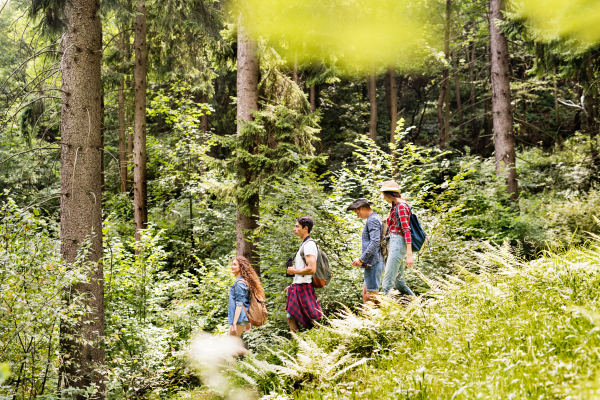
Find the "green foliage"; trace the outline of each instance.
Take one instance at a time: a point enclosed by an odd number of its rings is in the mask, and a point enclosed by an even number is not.
[[[298,335],[297,342],[311,343],[310,354],[293,342],[287,342],[253,356],[238,366],[238,375],[257,384],[266,392],[279,393],[282,399],[337,398],[387,398],[391,395],[403,398],[564,398],[593,398],[598,388],[598,350],[600,346],[596,289],[600,275],[598,263],[600,252],[599,242],[595,241],[590,248],[573,249],[565,253],[549,253],[537,260],[525,263],[513,254],[510,247],[488,248],[488,252],[472,260],[482,268],[477,275],[466,273],[459,279],[430,281],[432,289],[426,297],[414,300],[408,307],[385,299],[379,308],[366,308],[359,314],[344,312],[323,327]],[[320,354],[328,354],[341,343],[348,349],[348,357],[370,357],[367,363],[337,376],[318,373],[306,374],[303,365],[317,361]],[[325,369],[332,364],[321,364],[319,368]]]
[[[164,268],[169,255],[165,250],[169,240],[164,236],[165,232],[150,228],[143,233],[141,242],[137,242],[120,236],[114,223],[109,220],[105,223],[105,276],[106,344],[107,348],[106,365],[109,398],[145,398],[149,395],[163,397],[183,386],[199,383],[188,370],[183,356],[193,333],[199,330],[226,332],[226,323],[228,290],[233,281],[233,277],[228,268],[230,257],[209,261],[205,264],[197,259],[198,267],[189,272],[170,272]],[[140,252],[136,257],[134,250]]]
[[[62,325],[77,323],[85,311],[85,294],[66,299],[64,289],[86,280],[94,266],[84,262],[86,249],[84,245],[76,263],[68,269],[60,259],[59,250],[60,243],[55,239],[57,230],[55,223],[39,216],[39,211],[34,209],[30,212],[18,208],[15,202],[9,198],[0,208],[0,257],[3,261],[0,270],[0,351],[2,361],[9,364],[1,364],[0,380],[6,380],[0,390],[0,398],[27,399],[32,397],[61,395],[58,386],[58,360],[59,330]]]

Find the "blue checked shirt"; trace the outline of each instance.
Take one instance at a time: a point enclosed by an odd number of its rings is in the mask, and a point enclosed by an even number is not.
[[[381,249],[380,250],[381,233],[383,226],[381,222],[377,217],[378,213],[373,212],[367,219],[362,235],[362,254],[360,258],[363,262],[363,264],[375,265],[382,260]]]

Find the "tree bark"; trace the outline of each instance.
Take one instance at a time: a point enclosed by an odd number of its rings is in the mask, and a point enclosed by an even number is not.
[[[124,194],[127,190],[127,140],[126,136],[125,113],[124,79],[123,78],[119,80],[118,95],[118,109],[119,131],[119,151],[120,173],[121,184],[120,185],[120,191]],[[122,33],[119,38],[119,48],[122,54],[125,54],[124,34]]]
[[[395,140],[397,123],[397,100],[396,81],[395,66],[390,64],[388,71],[389,85],[389,95],[390,101],[389,110],[391,125],[390,144],[395,144]]]
[[[137,0],[137,12],[135,26],[135,41],[134,45],[135,51],[134,78],[134,141],[133,145],[134,157],[134,209],[135,231],[135,241],[141,241],[141,230],[147,228],[147,201],[146,158],[146,102],[147,80],[147,32],[146,19],[147,13],[145,0]]]
[[[446,0],[445,30],[444,37],[444,51],[446,63],[444,65],[442,73],[442,80],[440,90],[440,96],[437,107],[438,119],[440,126],[440,137],[439,144],[441,150],[445,150],[449,136],[449,71],[448,69],[450,52],[449,49],[450,37],[451,19],[450,21],[452,0]],[[442,111],[445,102],[445,112]]]
[[[587,113],[587,119],[590,142],[590,150],[593,164],[597,166],[600,164],[599,161],[598,151],[596,145],[598,132],[597,113],[597,88],[595,88],[593,67],[591,61],[590,55],[585,62],[585,68],[586,78],[589,85],[586,93],[585,106]]]
[[[492,97],[492,116],[495,147],[496,173],[506,177],[507,191],[515,202],[518,197],[518,191],[516,169],[516,161],[514,140],[514,133],[512,129],[513,119],[511,105],[510,80],[508,59],[508,44],[505,36],[496,25],[496,21],[504,21],[505,0],[490,0],[490,23],[491,45],[491,75]]]
[[[237,134],[241,139],[245,122],[254,120],[253,111],[258,110],[258,58],[256,52],[256,44],[245,29],[242,18],[238,24],[237,72]],[[257,273],[260,274],[259,259],[256,245],[252,239],[253,231],[258,228],[260,196],[258,192],[252,193],[245,191],[253,181],[253,175],[247,162],[241,160],[238,175],[238,183],[239,191],[237,196],[236,251],[238,256],[243,256],[247,258]],[[251,148],[246,150],[253,152],[257,150],[252,147],[255,141],[245,140]]]
[[[376,143],[377,137],[377,110],[376,83],[375,70],[375,66],[372,62],[370,69],[370,72],[368,84],[368,91],[370,106],[370,118],[369,133],[371,140]]]
[[[106,180],[105,171],[105,133],[106,129],[105,118],[105,110],[104,91],[102,87],[101,96],[101,129],[100,133],[101,143],[101,191],[104,192],[105,188],[105,178]]]
[[[466,54],[469,66],[469,70],[470,88],[471,89],[469,103],[470,101],[471,119],[471,134],[473,138],[478,138],[479,135],[477,126],[477,122],[475,116],[476,111],[475,104],[475,93],[474,68],[475,50],[475,46],[476,45],[472,44],[471,54],[469,56],[469,48],[466,49]],[[473,35],[475,35],[475,22],[473,22]]]
[[[557,134],[559,131],[559,113],[558,96],[558,92],[556,72],[556,67],[554,67],[553,75],[554,79],[554,90],[555,110],[555,122]]]
[[[207,133],[209,132],[209,122],[208,115],[205,111],[202,116],[201,124],[202,128],[202,132]],[[201,100],[203,104],[207,104],[208,103],[208,99],[206,94],[204,93],[202,94],[202,98]]]
[[[450,43],[451,21],[451,14],[452,0],[446,0],[446,20],[445,33],[444,50],[446,62],[445,75],[445,108],[444,143],[446,147],[449,141],[450,131],[450,103],[449,74],[450,52]]]
[[[93,384],[100,390],[91,398],[104,399],[105,382],[102,374],[96,371],[96,367],[103,363],[105,353],[100,342],[104,334],[104,296],[102,259],[102,145],[101,141],[102,119],[102,92],[101,69],[102,31],[98,0],[72,0],[64,3],[64,25],[61,46],[63,54],[61,66],[62,80],[61,141],[61,179],[60,224],[61,254],[68,268],[75,268],[78,253],[86,241],[91,242],[84,261],[95,264],[88,280],[65,288],[64,298],[68,305],[74,295],[85,295],[86,306],[76,323],[62,320],[60,330],[60,373],[59,384],[61,389],[75,388],[84,389]]]
[[[131,71],[127,71],[127,75],[125,79],[125,135],[127,138],[127,167],[131,172],[128,177],[129,183],[133,184],[133,129],[129,129],[131,125],[131,116],[129,106],[127,100],[127,93],[130,93],[132,88],[130,76]],[[131,40],[129,33],[125,33],[125,60],[128,64],[131,60]]]
[[[299,82],[298,77],[298,68],[297,57],[297,53],[295,53],[294,56],[293,75],[293,81],[298,85]]]
[[[460,78],[459,74],[457,58],[458,58],[458,53],[454,52],[452,57],[453,61],[454,72],[455,92],[456,100],[458,115],[459,122],[459,126],[461,133],[465,131],[463,126],[464,120],[461,101],[460,88]]]
[[[447,68],[444,68],[442,72],[442,80],[440,84],[440,93],[437,104],[437,112],[438,122],[440,127],[439,144],[440,149],[444,150],[446,145],[445,140],[446,137],[445,132],[445,127],[444,108],[443,108],[446,91],[448,90],[447,84],[448,78],[448,73]]]

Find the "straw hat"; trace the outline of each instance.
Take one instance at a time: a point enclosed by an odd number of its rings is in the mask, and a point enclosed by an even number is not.
[[[381,188],[378,192],[383,192],[388,191],[401,193],[401,191],[398,184],[394,181],[384,181]]]

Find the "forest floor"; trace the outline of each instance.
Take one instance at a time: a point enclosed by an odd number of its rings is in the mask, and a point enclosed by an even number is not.
[[[466,272],[449,280],[428,281],[433,290],[409,305],[386,301],[377,309],[366,307],[361,315],[345,312],[326,322],[323,327],[302,333],[293,340],[250,356],[238,366],[237,374],[267,393],[262,399],[413,399],[436,398],[461,399],[600,399],[600,309],[598,301],[600,282],[600,249],[595,241],[590,246],[571,249],[561,253],[549,252],[537,260],[524,262],[512,255],[507,247],[492,250],[476,262],[485,267],[477,275]]]

